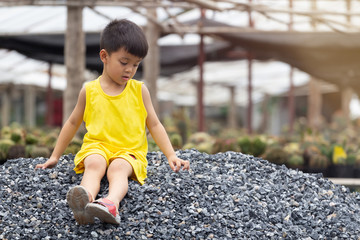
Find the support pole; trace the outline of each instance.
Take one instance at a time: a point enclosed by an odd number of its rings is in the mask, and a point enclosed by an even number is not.
[[[341,103],[342,111],[343,115],[347,122],[348,123],[349,123],[351,119],[350,112],[350,104],[352,97],[354,93],[353,89],[349,87],[345,87],[347,88],[341,89]]]
[[[352,4],[351,0],[346,0],[346,5],[347,13],[350,13],[351,12]],[[347,22],[350,26],[351,25],[352,19],[350,14],[346,16],[347,20]]]
[[[7,126],[9,125],[10,117],[10,109],[11,105],[10,94],[8,90],[4,90],[1,95],[2,100],[1,111],[1,125],[2,127]]]
[[[63,95],[64,103],[63,124],[66,121],[72,112],[77,102],[79,92],[84,82],[85,60],[85,38],[84,33],[82,27],[82,14],[83,6],[67,6],[67,24],[65,48],[65,61],[67,73],[67,85]]]
[[[264,99],[262,105],[262,112],[263,114],[261,126],[261,133],[267,133],[268,128],[269,110],[269,101],[270,97],[268,93],[265,93],[264,95]]]
[[[295,117],[295,107],[294,84],[293,77],[294,79],[294,69],[291,65],[289,75],[290,86],[288,98],[288,102],[289,118],[289,132],[290,134],[293,133]]]
[[[28,85],[26,86],[25,87],[25,91],[24,102],[25,110],[24,108],[25,114],[25,125],[29,127],[35,127],[36,123],[36,99],[36,91],[34,86]]]
[[[290,82],[290,86],[288,98],[288,102],[289,120],[289,133],[292,134],[293,132],[295,117],[295,103],[294,88],[294,84],[293,80],[294,76],[294,69],[291,65],[290,67],[289,78]],[[293,15],[291,12],[289,16],[290,17],[289,22],[289,31],[293,31]],[[289,7],[291,11],[293,8],[293,0],[289,0]]]
[[[307,118],[309,127],[313,129],[318,129],[320,126],[322,119],[321,110],[322,112],[322,99],[321,84],[319,80],[313,77],[311,77],[309,84],[308,108]],[[314,12],[318,11],[317,10],[317,0],[312,0],[311,5],[312,9],[310,9]],[[317,29],[317,24],[316,20],[312,19],[312,26],[314,31],[318,30]]]
[[[311,0],[311,10],[314,12],[318,11],[317,10],[317,0]],[[313,19],[311,19],[311,24],[313,29],[316,29],[317,27],[317,20]]]
[[[157,95],[157,79],[159,74],[160,62],[160,58],[159,47],[157,42],[159,38],[160,34],[160,30],[158,26],[152,21],[148,20],[147,25],[145,32],[149,46],[148,54],[144,60],[144,79],[148,86],[151,97],[152,103],[156,112],[159,112],[159,105]],[[147,11],[148,18],[157,19],[156,8],[148,8]]]
[[[200,33],[199,55],[198,57],[199,73],[199,80],[197,88],[198,104],[197,108],[198,116],[198,131],[203,132],[201,131],[205,131],[205,125],[204,110],[203,97],[204,81],[203,77],[204,71],[205,53],[204,48],[204,35]],[[205,10],[201,8],[201,19],[205,19]],[[202,23],[203,22],[199,23],[202,24]]]
[[[252,134],[253,130],[252,129],[252,115],[253,111],[252,92],[253,89],[252,84],[252,56],[250,52],[249,52],[247,57],[248,61],[248,101],[247,118],[247,122],[248,134]]]
[[[321,112],[322,106],[322,96],[321,92],[320,81],[312,77],[310,80],[309,85],[308,109],[308,123],[309,127],[313,129],[317,129],[320,125],[322,120]]]
[[[48,74],[49,78],[48,79],[48,84],[46,98],[46,109],[47,107],[46,116],[46,125],[51,126],[53,125],[53,100],[52,81],[52,63],[49,63],[49,67]]]
[[[248,101],[247,118],[247,122],[248,134],[252,134],[253,131],[252,126],[252,115],[253,111],[252,92],[252,63],[253,57],[251,52],[248,52],[247,54],[248,66]],[[253,22],[251,10],[249,9],[248,13],[249,17],[249,26],[250,28],[254,28],[254,22]],[[250,5],[252,1],[253,0],[249,0]]]
[[[237,128],[236,111],[235,90],[235,86],[231,86],[229,87],[230,95],[230,105],[228,113],[228,125],[230,129],[235,129]]]

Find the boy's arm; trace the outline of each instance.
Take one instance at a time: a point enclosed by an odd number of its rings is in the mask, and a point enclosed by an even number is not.
[[[70,142],[73,138],[82,122],[85,108],[86,96],[86,92],[84,86],[80,91],[77,103],[73,111],[61,130],[54,149],[49,159],[45,163],[36,165],[35,169],[36,168],[42,168],[42,169],[54,167],[58,162],[61,156]]]
[[[183,166],[183,170],[189,169],[190,165],[189,161],[185,161],[177,157],[173,148],[170,141],[165,129],[159,120],[153,107],[151,100],[150,94],[146,86],[142,84],[142,95],[144,104],[147,111],[147,115],[146,124],[152,136],[156,143],[167,158],[170,166],[172,170],[176,172],[180,170],[181,166]]]

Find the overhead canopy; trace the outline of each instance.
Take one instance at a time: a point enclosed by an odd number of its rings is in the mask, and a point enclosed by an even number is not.
[[[360,91],[360,70],[359,66],[360,60],[360,33],[315,32],[264,32],[244,30],[244,31],[239,30],[239,33],[214,33],[212,34],[242,48],[249,50],[253,53],[255,58],[263,59],[264,58],[272,58],[289,64],[309,74],[318,78],[335,84],[342,88],[348,86],[352,87],[359,95]],[[227,25],[206,20],[203,26],[227,26]]]
[[[350,86],[358,93],[360,93],[360,84],[357,83],[360,78],[360,68],[357,66],[360,61],[360,33],[312,32],[280,32],[250,31],[239,28],[239,33],[211,33],[211,35],[225,40],[228,43],[220,42],[212,44],[207,44],[206,49],[208,56],[207,60],[219,60],[223,51],[231,46],[238,46],[244,49],[249,50],[254,54],[254,58],[261,59],[275,59],[289,64],[311,75],[323,80],[336,84],[341,88],[346,86]],[[32,35],[0,36],[0,48],[5,48],[15,50],[29,57],[50,62],[63,63],[64,43],[64,34],[34,34]],[[198,50],[197,45],[172,45],[170,46],[160,46],[161,74],[167,76],[177,72],[183,71],[197,64]],[[87,68],[101,72],[102,66],[98,57],[99,45],[99,33],[86,33],[86,50],[87,54],[86,63]],[[209,27],[227,26],[229,25],[209,20],[205,20],[203,25]],[[141,67],[138,72],[141,74]]]
[[[27,35],[5,36],[0,36],[0,48],[15,50],[28,57],[48,62],[63,64],[64,62],[64,34],[25,34]],[[168,75],[185,70],[197,64],[198,50],[198,45],[171,45],[169,46],[160,46],[160,53],[161,75]],[[86,68],[100,72],[102,71],[102,63],[99,58],[99,45],[100,33],[86,33]],[[208,55],[208,59],[216,57],[218,52],[221,55],[224,50],[229,49],[230,45],[224,42],[217,42],[206,45],[206,52]],[[142,71],[141,65],[139,71],[140,75]]]

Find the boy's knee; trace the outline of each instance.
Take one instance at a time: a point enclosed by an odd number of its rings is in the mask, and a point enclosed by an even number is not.
[[[132,167],[130,163],[126,160],[121,158],[116,158],[118,159],[115,159],[110,163],[108,171],[124,171],[128,173],[129,171],[131,174],[132,170]]]
[[[102,155],[98,154],[94,154],[85,158],[84,162],[85,168],[86,169],[87,169],[106,170],[107,164],[106,160],[105,159]]]

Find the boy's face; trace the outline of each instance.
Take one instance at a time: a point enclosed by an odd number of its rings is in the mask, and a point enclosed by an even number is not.
[[[130,80],[135,74],[140,63],[142,59],[131,54],[122,48],[121,48],[115,52],[112,52],[110,56],[104,48],[100,52],[100,57],[104,65],[104,73],[110,78],[117,83],[121,85],[126,84],[128,80]]]

